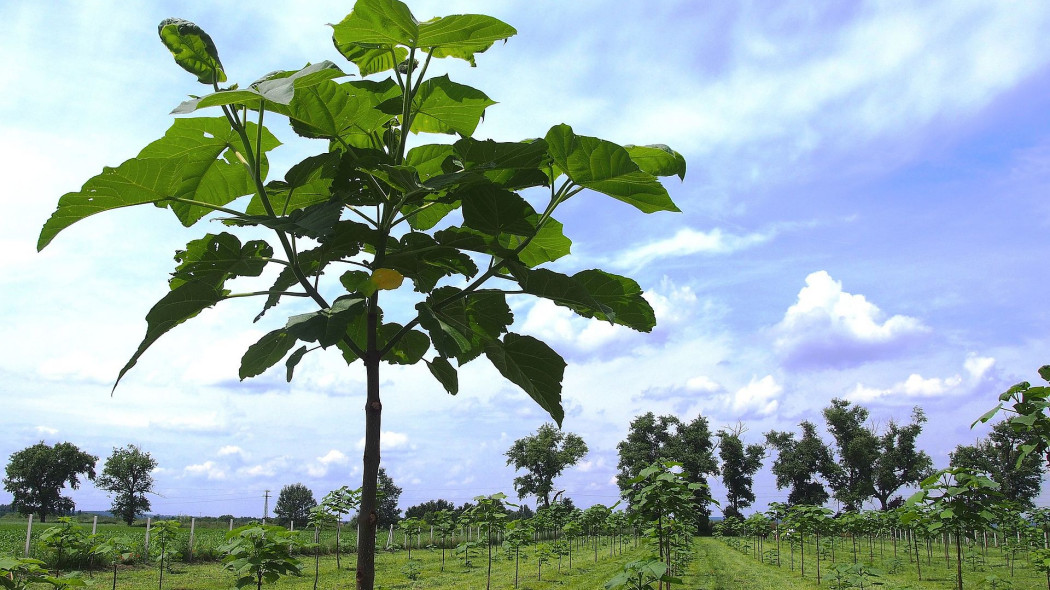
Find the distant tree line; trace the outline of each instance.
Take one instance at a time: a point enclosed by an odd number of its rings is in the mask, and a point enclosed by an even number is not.
[[[688,421],[669,415],[642,414],[631,422],[626,438],[617,445],[619,457],[616,480],[624,499],[636,492],[638,475],[652,465],[666,461],[678,463],[683,479],[694,486],[694,528],[702,532],[709,528],[713,500],[709,494],[708,477],[719,477],[726,490],[725,502],[718,502],[724,517],[743,517],[743,510],[756,501],[752,480],[767,458],[778,489],[788,489],[787,505],[822,505],[834,499],[843,511],[857,511],[869,502],[886,511],[902,504],[901,489],[914,487],[934,472],[932,459],[916,445],[927,418],[919,406],[914,408],[907,424],[890,419],[882,429],[871,424],[868,409],[844,399],[835,399],[821,412],[830,440],[824,441],[813,421],[800,421],[798,432],[767,431],[761,442],[745,442],[746,426],[742,423],[712,433],[707,418],[700,416]],[[156,459],[135,445],[115,448],[97,477],[95,468],[98,458],[65,441],[51,446],[41,442],[11,455],[2,485],[14,497],[10,505],[0,505],[0,513],[36,514],[40,521],[74,512],[73,499],[62,495],[63,488],[77,489],[84,478],[112,495],[112,514],[129,524],[149,510]],[[1005,421],[996,424],[988,436],[972,445],[959,445],[950,455],[950,467],[986,474],[999,485],[1003,497],[1024,509],[1035,507],[1045,466],[1039,454],[1023,454],[1023,450],[1037,444],[1038,434],[1013,428]],[[572,500],[556,489],[553,481],[587,454],[589,448],[580,436],[543,423],[534,434],[516,440],[505,454],[508,463],[523,473],[512,482],[519,498],[535,497],[538,508],[549,508],[555,504],[573,511]],[[273,510],[278,524],[307,523],[319,505],[310,489],[301,483],[283,486]],[[382,468],[379,472],[378,526],[387,527],[403,519],[398,504],[402,491]],[[458,506],[445,499],[434,499],[406,508],[405,517],[432,524],[441,513],[457,518],[476,507],[471,502]],[[506,504],[506,520],[533,517],[530,506]],[[353,525],[357,516],[347,511]]]

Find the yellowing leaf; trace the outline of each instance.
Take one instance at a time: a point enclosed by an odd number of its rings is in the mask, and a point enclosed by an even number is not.
[[[399,288],[404,280],[404,276],[396,270],[384,268],[379,268],[374,271],[370,279],[373,284],[380,290],[393,290]]]

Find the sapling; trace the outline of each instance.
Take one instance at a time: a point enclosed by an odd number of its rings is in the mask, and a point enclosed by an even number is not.
[[[133,555],[131,548],[133,542],[125,536],[115,536],[97,545],[92,549],[92,553],[110,561],[112,564],[113,569],[112,590],[116,590],[118,568],[118,564],[130,560]]]
[[[331,506],[322,503],[310,509],[308,522],[308,526],[314,527],[314,539],[313,543],[315,567],[314,575],[313,590],[317,590],[319,578],[320,538],[320,533],[323,526],[332,523],[337,523],[336,516],[331,510]],[[338,551],[338,539],[336,550]]]
[[[585,190],[600,193],[647,213],[679,210],[657,177],[685,176],[685,158],[665,146],[625,146],[577,133],[566,123],[530,133],[525,141],[497,142],[472,137],[484,114],[495,102],[481,91],[452,81],[448,75],[427,76],[433,59],[462,59],[475,66],[476,56],[517,33],[512,26],[487,15],[454,15],[421,22],[398,0],[357,0],[350,14],[332,26],[334,49],[357,69],[361,77],[352,79],[332,61],[318,60],[301,69],[272,72],[249,84],[230,84],[213,39],[193,22],[175,18],[162,21],[157,31],[176,63],[212,92],[177,105],[174,114],[214,113],[219,116],[177,118],[167,133],[132,158],[88,180],[80,191],[66,193],[43,227],[37,245],[42,250],[65,228],[98,212],[147,204],[169,210],[185,226],[221,219],[224,231],[204,234],[176,252],[177,265],[162,299],[146,314],[146,335],[116,378],[118,382],[163,334],[221,302],[262,298],[260,317],[288,299],[308,304],[246,349],[238,371],[241,379],[259,376],[282,361],[288,380],[305,357],[326,350],[364,365],[364,443],[356,584],[368,590],[374,587],[382,402],[380,398],[380,364],[413,365],[423,361],[440,386],[454,396],[459,390],[459,366],[483,357],[537,403],[560,425],[565,415],[560,396],[566,361],[548,345],[532,336],[510,332],[514,320],[507,294],[541,297],[581,315],[648,333],[655,325],[655,313],[634,280],[593,268],[567,275],[542,267],[569,254],[571,241],[554,215],[562,204]],[[269,179],[268,153],[281,143],[263,124],[277,118],[287,121],[299,137],[319,140],[319,152],[290,167],[282,180]],[[278,272],[271,289],[235,290],[238,277],[261,277],[268,268]],[[385,320],[380,301],[400,302],[404,324]],[[458,136],[455,142],[425,144],[409,139],[420,133]],[[262,230],[273,235],[271,242],[256,238]],[[251,239],[236,237],[239,231],[251,232]]]
[[[280,526],[253,524],[237,528],[227,533],[226,537],[227,543],[219,549],[226,554],[223,560],[224,568],[233,572],[237,578],[235,584],[239,590],[255,584],[257,590],[261,590],[263,583],[274,583],[284,575],[301,575],[302,564],[292,554],[293,548],[299,545],[299,535]]]
[[[322,500],[319,506],[324,510],[335,515],[336,535],[336,557],[337,569],[341,569],[341,533],[342,515],[353,512],[360,505],[361,489],[351,489],[347,486],[343,486],[328,493]]]
[[[451,511],[444,509],[436,512],[433,518],[433,525],[437,531],[440,537],[441,553],[442,551],[440,571],[443,572],[445,561],[446,539],[452,537],[456,531],[457,525]]]
[[[151,532],[154,546],[158,548],[159,560],[158,564],[159,570],[158,590],[162,590],[163,586],[163,577],[166,564],[169,568],[170,566],[168,555],[171,549],[173,549],[178,539],[178,535],[181,524],[179,521],[171,520],[163,520],[153,522]]]
[[[531,542],[534,530],[530,523],[524,519],[520,519],[509,522],[507,526],[504,543],[508,553],[513,552],[515,564],[514,588],[518,588],[519,568],[520,554],[523,547],[527,546]]]

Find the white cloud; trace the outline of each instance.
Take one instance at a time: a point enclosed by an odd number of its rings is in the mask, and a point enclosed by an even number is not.
[[[260,464],[239,468],[236,473],[240,477],[273,477],[284,472],[288,464],[288,459],[282,456],[274,458]]]
[[[714,393],[721,390],[722,386],[712,379],[706,376],[698,376],[689,379],[686,383],[686,389],[690,391],[705,393]]]
[[[37,426],[34,430],[41,435],[52,436],[58,433],[58,429],[46,426]]]
[[[857,364],[888,353],[894,348],[906,344],[909,339],[926,333],[930,330],[918,319],[898,314],[883,320],[884,313],[864,296],[843,291],[841,282],[835,280],[825,271],[817,271],[806,277],[806,286],[799,291],[797,303],[788,308],[782,321],[774,327],[776,349],[786,360],[789,365],[814,366],[837,366]]]
[[[916,373],[910,374],[905,380],[884,388],[866,386],[860,383],[846,396],[849,400],[862,403],[875,401],[907,403],[917,399],[929,399],[949,396],[962,397],[969,395],[979,386],[995,364],[995,359],[970,354],[963,363],[966,375],[959,374],[943,378],[925,378]]]
[[[652,242],[618,254],[614,262],[620,268],[637,269],[660,259],[687,256],[695,254],[727,254],[767,242],[774,237],[775,232],[763,233],[753,233],[742,235],[724,233],[719,227],[707,232],[684,227],[669,238]]]
[[[191,465],[186,466],[183,470],[184,474],[191,477],[204,477],[209,480],[224,480],[227,476],[225,469],[212,461],[205,461],[204,463]]]
[[[248,455],[243,449],[237,446],[233,445],[227,445],[219,449],[216,454],[220,457],[226,456],[235,455],[243,459],[247,459]]]
[[[748,384],[729,396],[729,405],[734,415],[756,414],[760,416],[769,415],[776,411],[783,388],[770,374],[760,379],[752,378]]]
[[[963,364],[965,369],[973,379],[978,380],[982,379],[995,365],[995,359],[990,357],[981,357],[971,353]]]
[[[545,299],[538,299],[531,303],[521,328],[522,332],[535,336],[559,349],[570,346],[584,353],[592,353],[616,343],[632,342],[640,334],[629,328],[579,316],[568,309]],[[641,296],[652,306],[659,330],[665,330],[672,326],[692,319],[699,300],[691,287],[678,285],[668,277],[664,277],[658,286],[645,291]]]
[[[349,462],[349,457],[337,449],[333,449],[324,455],[318,458],[313,462],[307,465],[307,472],[310,476],[319,478],[327,475],[332,466],[346,466]],[[385,440],[381,438],[381,445],[384,445]],[[363,449],[363,440],[361,446]]]
[[[606,466],[605,458],[601,456],[594,460],[586,460],[578,462],[575,466],[576,471],[587,473],[597,469],[602,469]]]
[[[216,433],[225,430],[225,422],[215,413],[200,413],[196,414],[169,415],[159,418],[150,419],[150,428],[180,432],[197,432],[204,433],[211,432]]]
[[[678,150],[717,155],[708,166],[716,175],[729,170],[736,180],[796,172],[799,160],[821,148],[840,150],[896,134],[913,132],[916,128],[939,120],[971,114],[1044,65],[1048,55],[1041,47],[1050,15],[1039,3],[991,3],[944,0],[913,4],[865,3],[842,25],[828,31],[825,23],[833,17],[819,8],[799,12],[797,4],[787,3],[781,11],[762,4],[734,16],[734,50],[717,77],[698,76],[683,85],[676,81],[672,91],[660,93],[660,99],[638,95],[634,117],[625,118],[624,126],[659,129]],[[670,81],[680,77],[670,72],[661,72]],[[741,150],[753,157],[741,159]]]
[[[938,378],[924,378],[918,374],[911,374],[906,380],[884,389],[872,388],[858,384],[854,390],[846,396],[848,400],[859,402],[870,402],[878,399],[889,398],[925,398],[938,397],[951,392],[963,382],[963,378],[957,375],[946,379]]]

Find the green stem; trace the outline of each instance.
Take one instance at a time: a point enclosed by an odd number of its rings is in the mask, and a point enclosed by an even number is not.
[[[266,290],[268,291],[261,291],[241,293],[226,295],[223,299],[243,298],[266,295],[266,296],[275,295],[307,298],[311,295],[305,293]]]
[[[178,197],[168,197],[163,200],[201,207],[228,214],[238,219],[248,219],[248,216],[241,212],[231,209],[216,205],[195,200]]]

